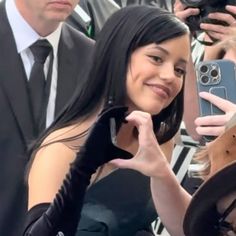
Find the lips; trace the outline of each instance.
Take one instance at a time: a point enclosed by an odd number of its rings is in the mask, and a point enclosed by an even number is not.
[[[71,3],[67,0],[52,0],[54,1],[50,1],[49,4],[54,4],[61,5],[64,6],[62,5],[66,6],[70,6],[71,8]]]
[[[152,91],[159,96],[165,99],[169,97],[170,97],[171,92],[169,88],[160,84],[151,84],[147,83],[146,85],[151,88]]]
[[[70,2],[67,0],[53,0],[49,2],[52,3],[56,3],[65,4],[69,4],[70,6]]]

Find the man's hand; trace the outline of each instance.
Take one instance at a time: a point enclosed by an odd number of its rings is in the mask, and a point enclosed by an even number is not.
[[[177,17],[184,22],[186,22],[186,19],[190,16],[198,15],[200,11],[198,8],[189,8],[183,4],[180,0],[176,0],[174,6],[174,12]]]
[[[209,19],[222,21],[226,23],[227,26],[225,26],[217,24],[202,23],[200,24],[200,28],[205,31],[212,37],[217,40],[222,42],[226,40],[228,40],[236,35],[236,20],[234,16],[232,15],[236,15],[236,6],[228,6],[230,5],[226,6],[226,10],[230,13],[226,13],[218,12],[210,13],[208,16]]]

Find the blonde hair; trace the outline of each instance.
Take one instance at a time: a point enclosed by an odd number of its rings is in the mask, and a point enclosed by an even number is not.
[[[204,180],[205,180],[210,173],[211,166],[211,162],[208,154],[208,150],[206,146],[200,146],[196,151],[193,157],[193,161],[194,163],[199,165],[201,167],[196,170],[191,171],[190,175],[193,177],[200,178]]]

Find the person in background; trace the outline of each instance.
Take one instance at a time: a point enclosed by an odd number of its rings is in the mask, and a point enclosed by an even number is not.
[[[173,143],[173,138],[179,128],[183,112],[183,92],[185,71],[190,55],[190,41],[188,27],[171,13],[154,7],[146,6],[135,6],[120,9],[109,18],[96,41],[93,61],[87,82],[82,91],[75,96],[55,123],[40,140],[33,151],[32,162],[29,167],[28,180],[28,192],[29,196],[27,220],[24,229],[24,235],[53,235],[59,232],[68,235],[74,235],[79,221],[85,192],[90,181],[101,181],[116,171],[116,167],[108,161],[117,158],[130,158],[129,163],[133,163],[137,168],[148,157],[153,164],[158,160],[160,165],[164,164],[170,160]],[[110,235],[109,227],[115,227],[114,235],[118,235],[122,229],[123,235],[135,235],[136,231],[132,229],[134,222],[121,219],[115,219],[118,225],[106,225],[104,235]],[[156,165],[141,171],[145,175],[149,175],[151,171],[155,169]],[[132,217],[136,210],[135,208],[128,211],[126,218]],[[139,217],[141,228],[142,226],[142,213]],[[96,235],[97,231],[88,231],[92,235]],[[128,199],[119,199],[119,202],[124,202]],[[96,173],[97,167],[102,166]],[[116,187],[116,181],[112,184]],[[124,189],[129,192],[129,188]],[[116,215],[116,211],[111,213]]]
[[[208,93],[197,94],[195,70],[193,65],[195,65],[201,61],[220,59],[228,59],[236,62],[235,46],[236,28],[235,19],[234,15],[236,15],[236,6],[230,5],[226,5],[224,9],[228,12],[212,12],[208,15],[209,19],[224,22],[225,25],[213,23],[201,23],[200,26],[202,32],[197,39],[193,39],[192,48],[192,52],[193,64],[189,64],[186,75],[189,79],[185,85],[185,110],[188,111],[189,103],[193,107],[192,112],[184,112],[184,119],[187,131],[192,138],[199,141],[203,135],[208,135],[217,136],[223,132],[225,126],[236,110],[236,106],[230,102],[224,99],[222,99],[212,94]],[[207,100],[208,100],[225,112],[226,113],[220,116],[199,117],[198,96],[200,96]],[[177,0],[175,4],[175,13],[181,20],[186,21],[187,17],[199,14],[199,8],[187,8],[181,1]],[[211,42],[212,46],[204,45],[201,41]],[[213,38],[215,42],[212,41]]]
[[[225,125],[232,115],[236,110],[236,106],[231,102],[208,93],[197,94],[195,67],[201,60],[224,59],[229,59],[235,61],[234,50],[234,42],[235,32],[234,19],[233,15],[235,15],[236,7],[234,6],[226,6],[226,10],[230,13],[220,13],[218,12],[209,14],[210,18],[225,22],[225,26],[214,24],[200,24],[201,30],[198,39],[192,37],[192,56],[189,61],[187,68],[185,88],[184,115],[180,130],[181,138],[179,142],[177,138],[177,143],[181,143],[176,148],[183,146],[181,153],[188,153],[185,158],[178,157],[178,160],[184,160],[185,165],[182,169],[182,172],[186,171],[186,175],[183,179],[182,184],[187,190],[191,194],[195,192],[197,188],[201,183],[201,179],[196,178],[192,178],[188,174],[188,170],[197,167],[192,159],[193,155],[198,148],[198,146],[203,144],[202,135],[206,135],[217,136],[223,132],[225,128]],[[226,113],[220,116],[199,117],[199,113],[198,96],[201,96],[207,99],[225,112]],[[176,0],[174,7],[174,12],[182,21],[186,22],[186,19],[190,16],[198,16],[199,12],[199,8],[186,7],[180,0]],[[207,34],[211,34],[219,41],[211,46],[204,45],[201,41],[211,41]],[[181,150],[176,150],[178,156]]]
[[[234,179],[236,163],[235,160],[236,155],[235,143],[236,141],[235,136],[236,132],[235,119],[235,114],[227,124],[227,130],[214,141],[209,144],[206,148],[200,151],[196,157],[203,167],[198,175],[199,175],[204,179],[204,183],[200,187],[193,196],[186,213],[183,226],[185,235],[194,236],[201,235],[205,236],[222,235],[236,235],[236,231],[235,226],[236,220],[235,216],[236,212],[236,185]]]
[[[0,3],[0,36],[1,40],[0,47],[0,111],[1,115],[0,136],[1,169],[0,180],[0,235],[4,235],[11,236],[20,235],[19,231],[27,211],[27,191],[24,181],[25,167],[29,159],[27,152],[27,148],[38,136],[40,132],[51,124],[67,102],[68,102],[76,87],[81,87],[86,77],[86,72],[90,64],[90,57],[92,53],[93,45],[92,41],[66,24],[63,23],[78,2],[78,0],[66,0],[62,3],[53,1],[39,0],[7,0]]]
[[[67,19],[67,23],[81,31],[92,39],[96,39],[99,33],[107,19],[116,11],[121,8],[128,6],[135,5],[148,5],[163,8],[173,13],[173,7],[174,1],[170,0],[112,0],[99,0],[101,1],[93,0],[80,0],[79,4],[77,5],[75,9],[72,13]]]
[[[191,200],[191,195],[184,190],[179,184],[169,167],[161,169],[163,170],[158,174],[152,174],[156,177],[153,179],[153,196],[159,216],[170,234],[171,235],[184,235],[182,224],[183,224],[185,212],[188,207]],[[218,48],[220,45],[222,50],[223,49],[225,57],[231,55],[226,59],[234,60],[234,50],[233,52],[234,44],[234,19],[231,15],[235,15],[235,6],[226,6],[226,9],[232,14],[222,13],[212,13],[211,18],[219,18],[227,22],[229,26],[212,25],[204,24],[200,27],[205,28],[214,29],[214,33],[220,42],[214,46],[208,47],[209,53],[212,48],[212,52],[207,55],[213,55],[213,51],[218,53],[220,50],[214,51],[214,47]],[[210,94],[200,95],[207,98],[216,105],[226,110],[226,114],[218,117],[213,117],[212,122],[216,123],[216,122],[221,120],[220,129],[215,129],[215,136],[221,135],[224,132],[227,121],[232,117],[235,112],[235,104],[230,103],[230,102]],[[196,104],[196,109],[192,109],[193,105],[197,103],[197,93],[195,81],[196,78],[193,63],[190,62],[187,67],[185,90],[185,111],[189,111],[189,104],[191,104],[191,111],[199,111]],[[180,1],[176,1],[175,10],[176,14],[181,20],[185,20],[188,16],[199,14],[199,10],[195,8],[186,8]],[[184,115],[186,126],[188,125],[196,134],[194,123],[194,121],[198,115],[198,112],[196,112],[194,120],[193,118],[188,124],[186,120],[186,115],[191,115],[194,113],[185,112]],[[196,137],[191,131],[192,130],[187,129],[189,133],[195,138],[199,140],[199,135],[198,132]],[[206,129],[204,133],[200,134],[214,135],[208,131]],[[201,55],[199,48],[195,51]],[[196,123],[200,121],[202,118],[197,118]],[[171,213],[174,217],[173,218],[169,217]],[[212,56],[207,59],[214,59]],[[156,191],[156,189],[162,190],[164,191]],[[205,46],[201,45],[200,49]],[[177,201],[179,204],[175,205]],[[212,128],[212,130],[216,127]]]
[[[72,13],[67,19],[67,23],[78,29],[88,36],[89,37],[93,39],[96,39],[104,24],[109,17],[116,11],[120,9],[119,5],[113,0],[99,0],[101,1],[93,0],[80,0],[79,4],[77,5],[75,9]]]
[[[230,13],[211,13],[210,16],[211,19],[216,19],[225,22],[226,26],[217,25],[211,24],[202,24],[201,26],[208,34],[217,39],[217,43],[210,47],[205,46],[205,51],[204,55],[203,60],[228,59],[236,63],[236,55],[235,51],[236,45],[236,21],[234,16],[236,15],[236,6],[226,6],[226,10]],[[225,131],[225,124],[231,119],[233,115],[236,111],[236,104],[209,93],[201,93],[200,96],[214,104],[217,107],[223,111],[223,114],[219,116],[202,117],[198,117],[195,121],[196,131],[199,136],[206,135],[218,136]]]
[[[236,194],[236,185],[233,179],[236,167],[235,156],[236,151],[235,146],[236,138],[236,118],[235,114],[227,124],[227,130],[197,153],[196,158],[202,166],[201,170],[195,173],[203,178],[203,183],[197,191],[192,196],[186,192],[184,188],[180,185],[169,164],[156,149],[156,159],[151,155],[145,155],[145,151],[137,161],[117,159],[111,162],[120,168],[130,168],[141,172],[151,177],[151,182],[152,194],[158,214],[171,236],[178,236],[182,235],[195,236],[199,235],[208,236],[222,235],[223,236],[229,235],[235,236],[235,223],[236,205],[235,200]]]
[[[120,7],[124,7],[132,5],[144,5],[155,6],[161,8],[162,8],[171,12],[173,12],[174,1],[172,0],[115,0]]]

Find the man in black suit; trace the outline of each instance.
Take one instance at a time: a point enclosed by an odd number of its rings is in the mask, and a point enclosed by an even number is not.
[[[29,80],[30,74],[34,60],[33,55],[29,47],[36,41],[41,38],[47,39],[52,46],[54,58],[52,64],[52,75],[50,79],[50,85],[48,99],[48,104],[46,109],[45,120],[46,126],[50,125],[56,116],[71,97],[75,89],[81,86],[88,70],[93,47],[93,42],[77,31],[63,22],[80,0],[60,0],[56,1],[48,0],[7,0],[0,3],[0,111],[0,163],[1,167],[0,172],[0,236],[16,236],[20,235],[20,230],[27,208],[27,198],[25,182],[24,183],[25,168],[29,158],[25,153],[30,142],[36,138],[33,117],[31,100],[29,96]],[[45,71],[49,71],[50,59],[49,55],[44,66]]]

